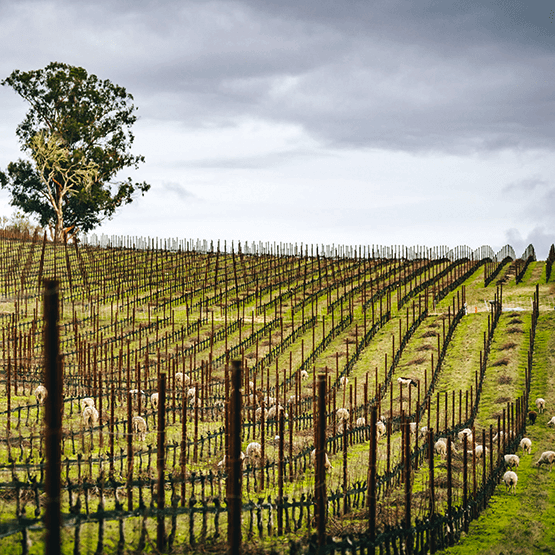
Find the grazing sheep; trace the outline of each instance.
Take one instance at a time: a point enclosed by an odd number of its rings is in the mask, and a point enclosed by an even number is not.
[[[300,374],[302,380],[307,380],[309,377],[309,375],[307,371],[303,369]]]
[[[152,394],[150,398],[152,406],[153,406],[154,410],[158,410],[159,394],[160,393],[156,392]]]
[[[333,468],[329,459],[327,453],[325,453],[325,470],[329,470]],[[314,449],[311,453],[311,462],[314,466],[315,465],[316,459],[316,449]]]
[[[147,426],[146,422],[144,418],[140,416],[134,416],[132,419],[132,425],[133,433],[138,436],[139,441],[146,441]]]
[[[34,395],[37,401],[40,405],[43,405],[47,397],[48,393],[46,387],[42,385],[38,385],[34,392]]]
[[[458,433],[458,438],[462,443],[464,440],[464,436],[467,436],[467,445],[472,442],[472,430],[468,428],[465,428]]]
[[[80,399],[80,403],[81,409],[83,412],[84,410],[87,406],[95,407],[95,402],[93,398],[88,397]]]
[[[444,438],[440,438],[435,442],[434,447],[434,451],[438,454],[443,458],[445,458],[447,453],[447,442]]]
[[[350,415],[348,409],[344,408],[339,408],[336,413],[336,416],[339,421],[344,421],[348,420]]]
[[[189,401],[190,402],[194,402],[194,400],[196,393],[196,387],[191,387],[193,388],[189,388],[187,392],[187,397]]]
[[[256,461],[260,462],[262,455],[262,448],[260,443],[256,442],[252,442],[247,445],[246,451],[246,458]]]
[[[283,412],[285,417],[287,417],[288,416],[283,406],[281,405],[273,405],[268,409],[267,414],[267,419],[274,419],[278,418],[279,412]]]
[[[541,414],[544,412],[545,408],[546,401],[542,398],[538,398],[535,400],[535,404],[537,408],[539,413]]]
[[[88,428],[92,428],[97,425],[99,416],[97,409],[93,406],[86,406],[82,414],[83,423],[84,427]]]
[[[555,417],[552,417],[548,423],[547,422],[547,426],[553,427],[554,425],[555,427]]]
[[[532,444],[531,440],[528,438],[522,438],[520,442],[519,447],[522,448],[523,452],[528,452],[526,453],[531,454],[531,450]]]
[[[386,431],[386,427],[383,421],[382,420],[378,420],[376,423],[376,428],[378,440],[382,435],[385,435]]]
[[[503,476],[503,480],[510,494],[510,492],[515,493],[516,489],[516,485],[518,481],[518,477],[516,473],[513,471],[506,471]]]
[[[528,413],[528,417],[531,425],[535,424],[538,414],[534,411],[529,411]]]
[[[401,377],[399,377],[397,381],[398,383],[402,385],[418,387],[418,382],[415,380],[411,378]]]
[[[340,379],[340,387],[343,388],[344,388],[348,385],[349,381],[348,377],[344,376],[343,375]]]
[[[364,417],[358,417],[356,421],[356,426],[358,427],[362,427],[366,425],[366,421]]]
[[[255,420],[261,420],[262,416],[262,407],[258,407],[255,412]],[[266,421],[268,414],[268,410],[266,409],[264,409],[264,417]]]
[[[475,447],[475,451],[476,459],[481,459],[484,454],[485,451],[486,455],[489,451],[489,448],[485,447],[482,445],[476,445]],[[472,451],[469,451],[470,454],[472,454]]]
[[[225,467],[226,463],[226,456],[224,453],[224,456],[222,460],[218,462],[217,466],[220,467]],[[245,458],[245,455],[242,451],[240,455],[241,463],[241,467]]]
[[[550,473],[553,463],[555,463],[555,452],[553,451],[546,451],[541,454],[540,458],[535,464],[535,466],[539,466],[544,464],[548,464],[550,468]]]
[[[504,455],[505,464],[508,466],[518,468],[520,460],[520,458],[515,454],[508,454]]]
[[[181,372],[177,372],[175,375],[176,388],[183,388],[184,385],[187,386],[190,384],[190,378],[188,375]]]

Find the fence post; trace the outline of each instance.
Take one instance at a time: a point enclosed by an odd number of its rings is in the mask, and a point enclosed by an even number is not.
[[[157,462],[158,479],[157,492],[158,509],[157,526],[157,547],[158,551],[163,552],[165,548],[165,521],[164,517],[165,499],[164,477],[165,469],[165,412],[166,390],[166,372],[160,372],[158,382],[158,390],[159,394],[158,407]]]
[[[325,471],[326,453],[325,449],[326,445],[326,388],[327,382],[325,374],[319,373],[317,382],[318,394],[317,402],[318,406],[315,433],[316,461],[315,480],[316,519],[318,539],[318,545],[322,547],[325,543],[326,511],[326,478]]]
[[[59,336],[58,323],[59,315],[58,304],[59,286],[57,280],[44,280],[44,308],[45,326],[44,337],[45,369],[45,382],[48,393],[46,401],[46,426],[45,435],[47,464],[45,482],[46,496],[46,526],[47,530],[46,547],[46,553],[56,555],[61,554],[61,536],[60,529],[61,525],[60,502],[61,476],[61,456],[62,394],[62,385],[63,379],[59,355]]]
[[[242,488],[241,453],[241,430],[242,400],[241,387],[242,383],[241,374],[241,360],[232,360],[232,366],[231,385],[229,411],[229,421],[230,425],[229,446],[228,476],[226,484],[226,494],[228,509],[228,545],[230,555],[239,555],[241,551],[242,533],[241,534]]]
[[[377,433],[376,429],[377,417],[377,407],[374,405],[371,412],[370,427],[370,455],[368,479],[368,491],[367,504],[369,508],[369,540],[373,543],[375,540],[376,533],[375,529],[376,519],[376,472],[377,450]],[[372,544],[372,552],[374,552],[374,547]]]

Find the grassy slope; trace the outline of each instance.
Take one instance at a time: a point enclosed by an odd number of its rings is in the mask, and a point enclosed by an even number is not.
[[[522,456],[518,471],[519,481],[516,495],[510,495],[505,491],[505,487],[500,485],[488,508],[476,521],[472,522],[468,535],[456,546],[441,553],[452,554],[473,554],[490,555],[504,553],[518,554],[555,553],[555,476],[546,469],[538,469],[532,465],[544,450],[555,450],[555,432],[545,426],[554,409],[549,410],[539,417],[536,426],[528,426],[527,435],[533,441],[532,456]],[[547,400],[555,399],[555,378],[550,371],[555,365],[555,336],[552,332],[555,322],[555,313],[543,313],[538,324],[534,357],[534,370],[531,397],[532,403],[536,392],[542,391]]]

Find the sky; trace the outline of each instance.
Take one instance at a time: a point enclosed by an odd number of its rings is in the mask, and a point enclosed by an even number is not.
[[[546,1],[494,0],[263,0],[197,1],[193,0],[69,1],[0,0],[0,80],[15,70],[40,69],[54,60],[77,66],[126,88],[138,109],[133,152],[146,158],[139,168],[120,175],[152,184],[151,190],[102,224],[97,233],[187,238],[361,245],[490,246],[496,251],[510,243],[518,256],[532,243],[539,259],[545,259],[555,238],[555,3]],[[29,107],[9,86],[0,87],[0,170],[21,156],[15,131]],[[0,216],[13,213],[8,190],[0,190]]]

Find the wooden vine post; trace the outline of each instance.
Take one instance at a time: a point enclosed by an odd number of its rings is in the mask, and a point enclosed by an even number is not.
[[[164,552],[166,543],[164,513],[165,505],[165,489],[164,484],[165,462],[165,425],[166,377],[166,372],[160,372],[158,380],[158,394],[159,392],[158,407],[157,462],[158,481],[157,488],[158,514],[157,521],[157,551]]]
[[[315,446],[316,450],[315,457],[315,481],[316,519],[318,542],[318,546],[323,546],[325,542],[326,512],[326,474],[325,463],[326,453],[325,449],[326,445],[326,389],[327,381],[324,373],[319,373],[317,383],[318,397],[317,402],[318,404],[317,417],[315,429]]]
[[[241,435],[242,398],[241,389],[242,382],[241,375],[241,360],[232,360],[232,366],[229,411],[229,423],[230,427],[229,440],[229,456],[227,466],[226,498],[228,509],[228,547],[230,555],[240,555],[242,546],[241,520],[242,504]]]
[[[45,362],[44,377],[48,395],[46,401],[46,424],[45,431],[46,457],[47,461],[45,482],[46,498],[46,526],[47,530],[46,545],[46,553],[53,555],[61,554],[61,523],[60,502],[61,480],[61,439],[62,417],[62,387],[63,379],[61,366],[59,358],[59,334],[58,325],[59,313],[58,309],[59,293],[59,286],[57,280],[44,280],[44,311],[45,323],[44,340]]]

